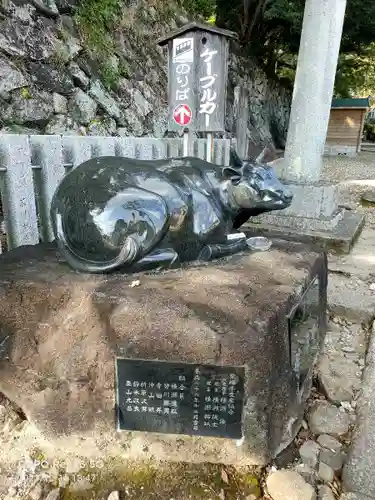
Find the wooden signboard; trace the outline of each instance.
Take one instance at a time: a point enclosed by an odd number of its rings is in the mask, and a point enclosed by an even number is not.
[[[234,37],[234,33],[210,26],[197,23],[191,23],[162,39],[158,42],[160,46],[168,45],[169,91],[169,113],[168,130],[173,131],[181,131],[187,128],[194,132],[225,132],[225,111],[228,68],[228,39]]]

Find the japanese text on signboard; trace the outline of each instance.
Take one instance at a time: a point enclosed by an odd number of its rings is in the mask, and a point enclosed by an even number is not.
[[[192,76],[191,67],[194,60],[194,38],[179,38],[174,40],[173,41],[173,51],[172,62],[175,66],[175,74],[176,80],[174,88],[175,95],[173,96],[176,106],[173,111],[173,119],[177,124],[182,126],[190,123],[192,116],[192,112],[189,103],[192,98]]]
[[[208,32],[200,31],[189,32],[186,37],[173,38],[169,42],[169,109],[168,130],[179,132],[187,128],[192,132],[225,132],[225,108],[227,85],[227,41],[223,35]]]
[[[212,61],[215,55],[217,55],[217,50],[211,50],[206,46],[205,49],[201,52],[200,57],[205,66],[205,75],[200,78],[200,86],[201,92],[199,113],[204,115],[206,128],[209,128],[211,115],[213,114],[217,107],[217,93],[215,90],[215,85],[217,77],[217,74],[212,72]]]

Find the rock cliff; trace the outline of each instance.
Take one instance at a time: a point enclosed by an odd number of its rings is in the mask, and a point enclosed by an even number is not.
[[[159,0],[109,0],[100,4],[100,0],[3,0],[0,9],[0,129],[2,133],[34,133],[76,135],[165,136],[167,131],[167,56],[156,44],[156,38],[189,21],[187,14],[170,3]],[[248,135],[256,145],[272,140],[282,144],[286,134],[291,94],[277,82],[270,81],[254,63],[233,53],[231,57],[228,95],[227,132],[234,135],[237,127],[247,125],[237,121],[238,86],[246,87],[249,103]]]

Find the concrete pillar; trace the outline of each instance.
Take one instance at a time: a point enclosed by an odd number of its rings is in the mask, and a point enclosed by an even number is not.
[[[273,163],[276,171],[288,184],[294,195],[293,201],[290,207],[279,212],[273,212],[259,216],[255,222],[250,221],[243,229],[248,236],[260,235],[320,244],[326,249],[349,252],[361,231],[364,223],[364,214],[348,211],[339,206],[339,184],[324,184],[320,179],[333,91],[346,5],[346,0],[306,0],[302,32],[285,155],[282,161]]]
[[[325,94],[324,96],[326,105],[331,106],[333,95],[334,85],[337,68],[343,29],[347,0],[330,0],[329,7],[331,11],[331,16],[329,42],[327,53],[326,64]],[[327,135],[329,119],[329,114],[324,115],[326,135]]]
[[[283,178],[292,182],[302,183],[319,181],[322,165],[322,158],[324,150],[338,55],[342,32],[342,22],[345,11],[346,0],[306,0],[296,75],[283,169]],[[339,11],[335,11],[335,6],[339,7]]]

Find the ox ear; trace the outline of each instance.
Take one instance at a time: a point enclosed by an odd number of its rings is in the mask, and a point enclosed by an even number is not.
[[[222,171],[224,178],[230,180],[234,183],[236,183],[240,181],[241,179],[241,175],[240,171],[236,170],[235,168],[229,167],[224,167],[222,170]]]
[[[233,168],[237,168],[239,169],[242,167],[243,163],[242,159],[240,157],[235,149],[232,144],[232,146],[230,148],[230,159],[229,163]]]

